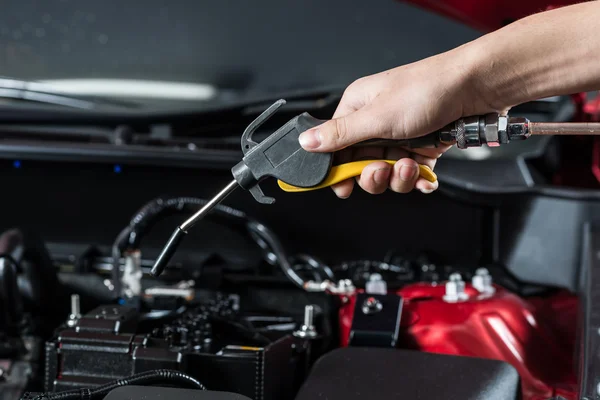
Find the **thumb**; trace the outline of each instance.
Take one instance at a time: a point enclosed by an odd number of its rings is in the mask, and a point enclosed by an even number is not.
[[[354,144],[372,138],[383,138],[386,132],[385,119],[370,106],[366,106],[345,116],[335,118],[308,130],[300,134],[299,139],[300,146],[308,151],[319,152],[332,152],[337,151]]]

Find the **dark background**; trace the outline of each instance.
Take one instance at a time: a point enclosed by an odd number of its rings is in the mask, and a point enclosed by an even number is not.
[[[361,76],[420,59],[452,48],[477,37],[478,33],[455,22],[399,1],[321,0],[281,1],[271,0],[249,1],[148,1],[104,2],[88,0],[52,0],[44,1],[24,0],[4,4],[0,18],[0,74],[28,79],[101,78],[121,78],[210,83],[251,91],[267,92],[318,85],[344,85]]]
[[[114,2],[51,0],[43,2],[24,0],[3,5],[0,21],[0,74],[27,79],[92,78],[125,78],[210,83],[249,95],[316,86],[344,86],[356,78],[445,51],[477,37],[479,33],[444,18],[398,1],[319,0],[305,1],[174,1]],[[284,194],[271,181],[262,188],[277,199],[275,206],[260,205],[245,191],[235,192],[225,203],[242,210],[269,225],[281,238],[290,252],[308,252],[331,263],[360,258],[381,259],[390,248],[414,254],[424,250],[438,252],[447,263],[474,262],[493,259],[506,263],[517,276],[543,283],[572,287],[578,264],[580,222],[587,218],[586,204],[564,200],[539,200],[514,196],[496,201],[502,228],[494,227],[493,209],[439,193],[425,196],[419,193],[370,196],[358,190],[349,200],[337,200],[330,190],[301,194]],[[139,207],[158,195],[211,196],[232,178],[228,168],[194,169],[121,165],[121,173],[114,173],[114,164],[38,162],[23,160],[17,169],[12,159],[0,161],[3,189],[0,229],[22,226],[34,229],[50,244],[109,245]],[[256,257],[256,253],[241,246],[243,241],[225,228],[204,220],[185,241],[184,248],[192,252],[217,251],[237,253],[240,259]],[[144,243],[145,258],[155,254],[182,217],[164,221]],[[491,232],[499,232],[503,239],[490,237]]]

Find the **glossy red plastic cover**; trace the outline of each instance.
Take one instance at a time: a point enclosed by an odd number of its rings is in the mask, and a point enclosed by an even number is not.
[[[524,299],[499,287],[493,295],[481,295],[468,284],[466,289],[470,296],[468,300],[456,303],[443,301],[444,285],[414,284],[401,289],[397,294],[404,298],[401,320],[399,347],[434,353],[478,357],[505,361],[515,367],[521,376],[524,400],[539,400],[561,395],[566,399],[575,399],[578,391],[574,356],[575,352],[577,317],[577,297],[565,292],[558,292],[550,296]],[[355,297],[346,297],[340,311],[341,341],[343,346],[347,346],[355,304]]]

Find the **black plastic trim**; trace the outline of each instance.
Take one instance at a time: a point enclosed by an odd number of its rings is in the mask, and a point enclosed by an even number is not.
[[[584,227],[584,240],[580,286],[580,315],[582,320],[579,326],[581,330],[579,334],[580,340],[579,369],[580,400],[600,399],[600,311],[600,265],[600,225],[587,223]]]

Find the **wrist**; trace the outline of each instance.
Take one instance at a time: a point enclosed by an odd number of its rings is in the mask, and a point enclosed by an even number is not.
[[[498,63],[491,58],[496,56],[487,49],[485,41],[481,38],[451,50],[445,54],[445,62],[455,66],[453,74],[448,74],[447,78],[451,83],[463,110],[463,116],[478,115],[493,112],[501,112],[509,107],[510,99],[498,89],[502,86],[494,79],[492,66]]]
[[[600,73],[597,67],[597,55],[600,50],[600,41],[597,34],[597,21],[600,16],[600,5],[597,1],[577,5],[531,15],[477,39],[457,49],[461,54],[467,67],[468,84],[472,89],[476,98],[481,104],[478,108],[486,108],[490,111],[503,112],[516,105],[546,97],[571,94],[584,91],[598,90],[600,86]]]

